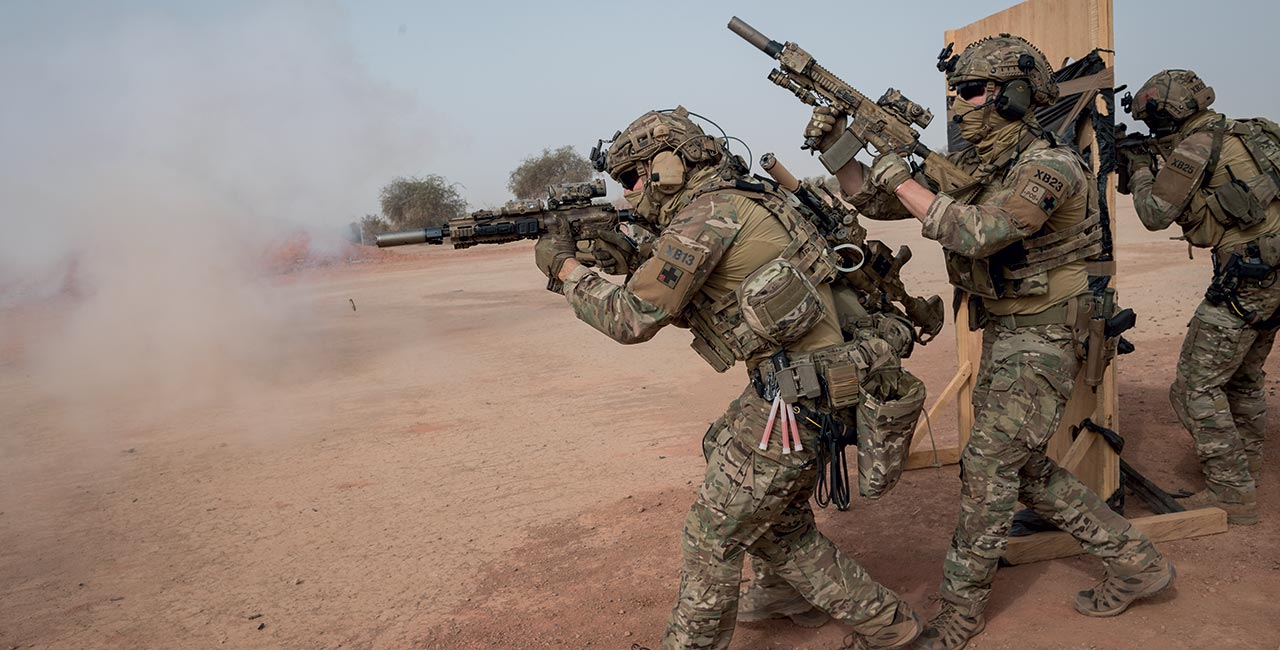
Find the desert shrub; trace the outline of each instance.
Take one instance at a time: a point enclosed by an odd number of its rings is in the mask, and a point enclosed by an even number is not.
[[[411,177],[396,178],[383,188],[380,193],[381,213],[390,225],[400,229],[422,228],[441,225],[456,217],[462,216],[466,212],[467,203],[458,190],[459,186],[438,175],[433,174],[421,178]]]
[[[560,183],[588,181],[592,176],[593,170],[589,162],[570,146],[564,146],[554,150],[547,148],[540,154],[528,157],[509,175],[508,189],[519,199],[545,198],[548,186]]]

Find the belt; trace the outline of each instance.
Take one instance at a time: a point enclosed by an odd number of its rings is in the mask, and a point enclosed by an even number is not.
[[[1092,302],[1087,294],[1068,299],[1041,312],[1030,314],[1017,314],[1003,315],[987,314],[988,324],[997,324],[1008,329],[1050,325],[1065,325],[1072,326],[1077,324],[1083,310],[1091,311]]]

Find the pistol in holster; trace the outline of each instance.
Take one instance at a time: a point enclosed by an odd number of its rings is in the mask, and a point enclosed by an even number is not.
[[[1087,323],[1087,337],[1085,361],[1085,384],[1095,391],[1102,382],[1107,367],[1117,354],[1124,354],[1133,351],[1133,346],[1120,335],[1136,324],[1136,313],[1130,308],[1116,311],[1114,288],[1106,288],[1100,297],[1095,296],[1093,312]]]
[[[1224,305],[1253,328],[1264,321],[1256,312],[1245,307],[1239,296],[1241,280],[1245,280],[1261,283],[1272,281],[1275,268],[1263,261],[1255,243],[1250,243],[1248,249],[1249,258],[1245,258],[1237,252],[1232,252],[1225,263],[1219,264],[1218,257],[1214,255],[1214,276],[1205,294],[1206,300],[1214,305]]]

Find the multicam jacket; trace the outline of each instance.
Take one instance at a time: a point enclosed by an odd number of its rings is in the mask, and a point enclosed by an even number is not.
[[[665,325],[690,321],[687,311],[704,302],[694,299],[701,292],[714,301],[734,292],[748,275],[778,256],[793,238],[780,221],[758,201],[734,191],[712,191],[700,194],[673,216],[652,245],[652,255],[637,268],[625,285],[616,284],[581,266],[566,279],[564,293],[579,319],[621,343],[630,344],[649,340]],[[787,348],[797,352],[814,350],[843,342],[828,284],[817,288],[824,302],[826,316],[808,333]]]
[[[928,210],[921,234],[940,243],[948,254],[948,270],[954,285],[981,295],[981,289],[964,285],[953,269],[968,260],[986,260],[992,268],[992,275],[1026,267],[1026,249],[1020,243],[1061,232],[1068,249],[1076,244],[1071,239],[1086,237],[1087,220],[1091,218],[1091,177],[1078,155],[1064,147],[1054,147],[1044,140],[1035,140],[1002,169],[989,173],[987,181],[970,204],[962,204],[948,196],[940,194]],[[1023,277],[1005,281],[995,294],[983,295],[987,310],[995,314],[1033,314],[1087,291],[1087,276],[1084,257],[1090,249],[1082,246],[1039,262]],[[899,219],[911,216],[895,195],[876,188],[870,181],[870,174],[864,169],[864,187],[847,199],[864,214],[874,219]],[[979,171],[979,162],[971,149],[949,158],[967,171]]]
[[[1211,109],[1189,118],[1168,142],[1161,142],[1166,161],[1157,174],[1147,168],[1134,169],[1131,184],[1136,212],[1148,230],[1161,230],[1177,222],[1191,245],[1209,248],[1226,248],[1258,239],[1262,235],[1280,232],[1280,201],[1275,200],[1274,178],[1263,171],[1250,150],[1250,139],[1255,137],[1251,125],[1230,120]],[[1251,207],[1248,193],[1256,196]],[[1236,201],[1226,200],[1231,195]]]

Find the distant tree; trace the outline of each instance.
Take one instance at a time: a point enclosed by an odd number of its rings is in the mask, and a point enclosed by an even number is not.
[[[548,186],[559,183],[588,181],[592,177],[593,170],[589,162],[569,145],[553,150],[546,148],[538,155],[528,157],[510,174],[508,188],[518,199],[544,198]]]
[[[453,218],[461,216],[466,212],[467,202],[458,191],[459,186],[438,175],[429,175],[421,178],[409,177],[396,178],[383,188],[380,193],[381,212],[390,224],[402,229],[419,228],[442,225]]]
[[[368,214],[363,217],[358,224],[359,232],[363,234],[361,241],[366,244],[373,245],[377,234],[391,230],[391,224],[379,215]]]

